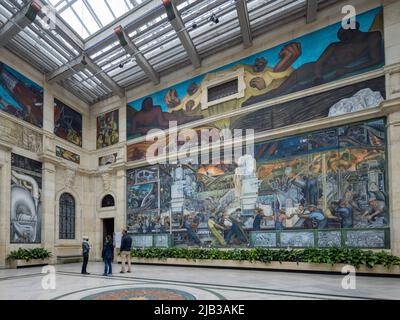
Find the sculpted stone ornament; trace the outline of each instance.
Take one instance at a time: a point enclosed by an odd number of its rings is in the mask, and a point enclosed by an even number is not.
[[[72,188],[74,184],[75,175],[75,171],[70,169],[66,169],[64,175],[64,185],[66,189],[72,189]]]
[[[108,191],[111,190],[111,177],[109,173],[107,172],[106,172],[102,174],[103,187],[104,191]]]
[[[36,153],[41,153],[43,148],[42,143],[42,135],[32,130],[10,120],[0,117],[0,140],[30,151]]]

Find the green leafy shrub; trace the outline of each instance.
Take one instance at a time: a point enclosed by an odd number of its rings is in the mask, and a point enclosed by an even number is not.
[[[356,267],[365,266],[372,268],[376,265],[382,265],[388,268],[400,265],[400,257],[391,255],[384,251],[378,252],[374,252],[370,250],[353,249],[342,247],[338,248],[321,249],[319,248],[295,249],[267,249],[263,248],[243,249],[231,249],[227,250],[211,248],[212,249],[196,248],[155,248],[133,249],[131,253],[132,257],[164,260],[168,258],[177,258],[191,260],[209,259],[245,261],[258,261],[268,263],[274,261],[281,262],[296,262],[337,264],[348,264]]]
[[[43,248],[39,248],[29,249],[19,248],[18,250],[12,251],[9,253],[8,258],[10,259],[19,260],[23,260],[28,261],[34,259],[44,259],[49,258],[52,256],[51,252]]]

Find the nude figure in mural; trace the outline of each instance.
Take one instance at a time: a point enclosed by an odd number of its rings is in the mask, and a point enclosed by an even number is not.
[[[300,90],[331,81],[344,75],[368,68],[383,62],[382,36],[380,31],[366,32],[360,31],[360,26],[357,21],[355,29],[347,29],[340,28],[337,34],[339,41],[331,44],[326,48],[317,61],[304,64],[292,73],[279,87],[264,94],[252,97],[242,104],[245,106],[255,103]]]
[[[150,130],[154,128],[163,129],[167,129],[169,126],[169,121],[177,121],[177,125],[190,121],[201,119],[203,116],[199,115],[193,116],[180,115],[176,115],[172,113],[167,113],[162,111],[162,108],[158,105],[153,105],[153,99],[150,97],[148,97],[143,100],[141,110],[135,113],[132,118],[130,134],[137,134],[135,133],[146,134]]]

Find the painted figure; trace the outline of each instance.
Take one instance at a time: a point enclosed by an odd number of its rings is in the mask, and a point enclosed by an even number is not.
[[[383,63],[383,43],[381,31],[364,32],[360,30],[360,24],[356,21],[356,29],[347,29],[339,28],[337,35],[339,41],[329,45],[315,62],[311,62],[304,64],[296,70],[277,88],[267,93],[253,97],[246,101],[245,105],[249,105],[254,103],[264,101],[282,95],[287,94],[313,86],[325,83],[349,74]]]
[[[318,229],[324,229],[328,227],[328,223],[327,219],[321,210],[315,205],[312,204],[308,206],[308,208],[310,213],[308,214],[298,214],[298,216],[307,220],[311,220],[313,224],[313,226],[317,228]]]
[[[143,100],[142,105],[140,111],[137,111],[132,114],[131,113],[130,132],[136,134],[146,134],[150,130],[154,128],[163,129],[169,129],[169,121],[177,121],[178,125],[182,124],[186,122],[200,119],[204,116],[199,115],[189,116],[181,114],[177,115],[170,113],[163,112],[161,107],[157,105],[153,105],[153,99],[150,97],[148,97]]]
[[[226,243],[223,236],[222,236],[218,230],[220,230],[224,231],[226,229],[225,228],[217,223],[216,224],[215,217],[216,216],[210,216],[207,222],[208,227],[214,238],[212,241],[211,245],[215,245],[213,244],[218,243],[221,245],[225,247]]]
[[[353,226],[353,209],[348,203],[345,199],[340,199],[339,202],[338,206],[335,211],[336,215],[340,217],[341,221],[341,227],[344,228],[352,228]]]

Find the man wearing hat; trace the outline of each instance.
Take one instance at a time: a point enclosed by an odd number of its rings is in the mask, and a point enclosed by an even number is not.
[[[83,262],[81,274],[89,274],[86,269],[87,269],[87,266],[89,258],[89,254],[91,247],[88,241],[89,241],[89,238],[87,236],[83,236],[82,246]]]
[[[362,216],[367,218],[369,221],[373,220],[371,221],[375,220],[375,217],[380,216],[384,216],[385,208],[385,202],[377,199],[375,196],[371,196],[369,200],[369,207],[364,213]]]
[[[300,218],[309,219],[311,219],[314,225],[315,224],[317,228],[318,229],[323,229],[328,227],[328,221],[327,219],[321,210],[317,208],[317,206],[311,203],[308,207],[310,213],[308,214],[297,214]]]

